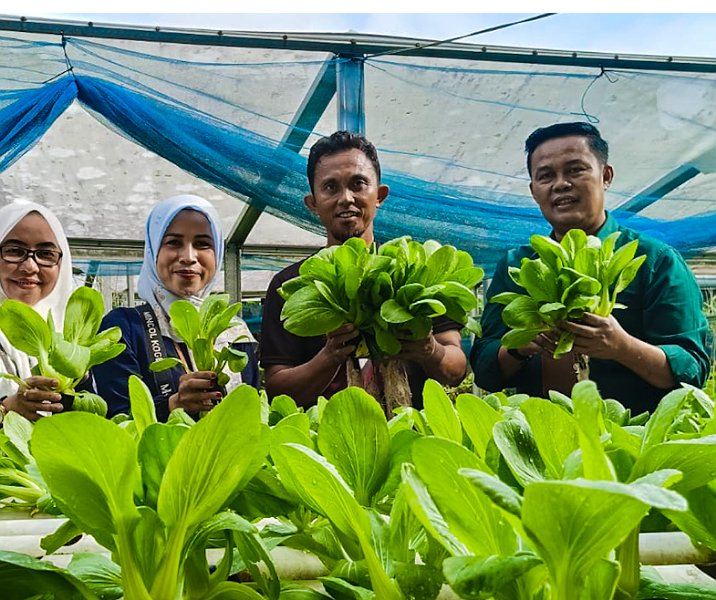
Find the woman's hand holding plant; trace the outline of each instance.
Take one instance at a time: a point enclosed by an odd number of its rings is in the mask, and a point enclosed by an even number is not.
[[[211,371],[197,371],[183,374],[180,378],[178,392],[169,397],[169,411],[173,410],[180,407],[189,413],[197,413],[201,411],[208,411],[220,401],[223,397],[222,392],[217,389],[216,378],[216,374]]]
[[[61,396],[55,390],[59,384],[56,380],[48,377],[32,376],[22,382],[16,393],[10,395],[2,402],[7,411],[14,411],[31,421],[36,421],[42,416],[38,411],[57,413],[63,411],[63,406],[60,402]]]

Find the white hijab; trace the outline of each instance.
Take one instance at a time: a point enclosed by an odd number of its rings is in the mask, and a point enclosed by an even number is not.
[[[144,257],[138,280],[138,295],[152,307],[156,315],[162,334],[177,341],[181,341],[169,324],[169,310],[172,303],[180,298],[190,301],[198,308],[216,285],[222,263],[224,251],[224,241],[220,218],[214,207],[206,200],[196,195],[179,195],[164,200],[153,207],[146,221]],[[206,217],[210,225],[214,246],[216,272],[207,285],[195,295],[185,298],[181,298],[165,288],[157,270],[157,259],[165,233],[178,213],[187,209],[197,211]],[[255,342],[243,320],[236,318],[234,327],[220,336],[216,343],[231,341],[240,335],[247,335],[250,342]]]
[[[60,249],[63,253],[55,286],[49,294],[36,303],[33,307],[44,319],[51,310],[56,329],[62,329],[66,303],[74,288],[72,273],[72,262],[68,242],[61,224],[55,215],[46,208],[36,203],[17,201],[0,208],[0,244],[4,241],[10,231],[26,216],[32,212],[37,212],[47,221],[55,236]],[[0,369],[25,379],[31,375],[30,370],[35,360],[10,345],[4,334],[0,330]],[[8,379],[0,379],[0,396],[15,392],[16,385]],[[0,284],[0,302],[8,298],[5,291]]]

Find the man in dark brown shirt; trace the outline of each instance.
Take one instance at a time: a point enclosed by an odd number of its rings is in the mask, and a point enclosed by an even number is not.
[[[358,237],[369,243],[374,242],[373,223],[377,211],[389,193],[388,187],[380,183],[380,167],[375,146],[362,136],[343,131],[339,131],[315,143],[309,154],[307,172],[311,193],[304,198],[307,208],[316,215],[326,230],[328,246],[341,244],[348,239]],[[261,365],[265,369],[266,387],[269,397],[286,393],[303,407],[312,406],[320,395],[328,397],[347,386],[345,367],[346,360],[355,351],[359,333],[350,323],[325,336],[307,337],[295,336],[284,329],[279,317],[284,303],[277,291],[284,282],[298,275],[300,262],[288,267],[276,275],[268,288],[263,312],[260,354]],[[444,384],[457,385],[465,375],[467,361],[460,345],[460,324],[441,317],[433,320],[433,328],[426,339],[403,343],[399,357],[405,361],[414,406],[422,407],[422,387],[428,376]]]

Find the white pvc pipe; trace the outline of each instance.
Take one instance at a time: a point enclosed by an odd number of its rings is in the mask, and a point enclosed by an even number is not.
[[[91,536],[85,535],[75,544],[64,546],[51,556],[46,556],[40,545],[41,538],[55,531],[67,519],[50,517],[31,517],[26,513],[1,510],[0,515],[0,548],[44,558],[60,566],[65,566],[74,552],[91,552],[109,555],[108,551],[97,543]],[[716,563],[716,552],[694,546],[686,534],[679,532],[643,533],[639,536],[640,562],[645,565],[662,565],[657,567],[666,580],[682,581],[685,574],[698,571],[691,565]],[[300,550],[279,546],[270,551],[279,576],[282,580],[297,581],[316,581],[317,578],[328,574],[327,569],[316,556]],[[210,564],[216,564],[223,554],[223,550],[211,549],[206,552]],[[452,600],[458,598],[447,585],[443,587],[438,598],[442,600]],[[715,581],[699,571],[699,576],[710,582]]]
[[[690,539],[684,532],[655,532],[653,533],[640,533],[639,538],[639,554],[641,563],[647,565],[683,565],[716,563],[716,552],[694,546]]]

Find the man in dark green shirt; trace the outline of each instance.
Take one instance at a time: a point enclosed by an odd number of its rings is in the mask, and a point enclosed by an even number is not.
[[[682,381],[699,387],[704,386],[710,366],[706,345],[708,324],[703,314],[701,293],[695,280],[680,254],[668,245],[620,225],[604,209],[604,195],[613,178],[613,169],[608,163],[608,147],[596,128],[587,123],[563,123],[535,130],[525,142],[531,192],[543,215],[553,228],[552,235],[559,242],[569,229],[579,228],[602,239],[619,230],[618,247],[638,238],[638,254],[647,256],[635,279],[617,298],[627,309],[617,309],[607,318],[587,313],[579,323],[567,322],[561,326],[576,334],[573,352],[590,356],[590,378],[595,381],[603,397],[617,399],[635,413],[653,409],[663,396]],[[532,342],[518,349],[509,351],[500,344],[500,338],[508,330],[501,318],[503,305],[488,303],[491,297],[505,291],[525,292],[508,277],[509,266],[519,267],[522,257],[537,258],[530,245],[509,252],[499,263],[487,294],[488,299],[482,319],[483,336],[475,341],[471,355],[476,385],[491,391],[514,387],[520,392],[544,397],[551,388],[569,394],[576,378],[572,368],[574,357],[571,353],[559,360],[553,359],[554,336],[542,333]]]

